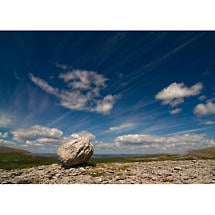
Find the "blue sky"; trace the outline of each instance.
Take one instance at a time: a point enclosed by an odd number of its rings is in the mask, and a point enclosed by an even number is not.
[[[0,32],[0,70],[1,74],[0,85],[0,145],[23,148],[35,152],[54,153],[59,145],[87,135],[95,146],[95,153],[167,153],[183,152],[188,150],[215,146],[215,78],[215,32],[143,32],[116,32],[83,32]]]

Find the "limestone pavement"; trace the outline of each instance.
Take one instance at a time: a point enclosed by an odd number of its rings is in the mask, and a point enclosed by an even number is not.
[[[46,165],[26,169],[8,170],[0,169],[0,183],[3,184],[162,184],[166,183],[171,184],[204,184],[215,183],[215,160],[185,160],[183,161],[159,161],[145,162],[123,163],[108,163],[98,164],[95,166],[82,166],[70,168],[65,168],[58,164]]]

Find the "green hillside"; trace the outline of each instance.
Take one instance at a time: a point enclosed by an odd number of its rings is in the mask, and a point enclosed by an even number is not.
[[[31,153],[25,150],[7,147],[0,146],[0,169],[10,169],[27,168],[35,166],[43,165],[47,165],[55,163],[59,163],[59,162],[56,156],[51,156],[53,157],[47,156],[48,157],[43,156],[39,156]],[[210,148],[195,150],[193,150],[183,154],[184,155],[176,154],[164,154],[146,155],[142,155],[131,157],[116,157],[103,157],[93,158],[93,157],[88,161],[95,163],[101,163],[124,162],[142,162],[159,161],[170,160],[203,159],[215,159],[215,146]]]
[[[207,148],[195,150],[190,151],[185,154],[185,157],[192,158],[200,159],[198,158],[207,159],[215,159],[215,147],[209,147],[211,148]]]
[[[59,162],[58,161],[56,157],[43,157],[35,155],[25,150],[13,148],[8,147],[0,146],[0,169],[10,169],[25,168],[34,167],[32,166],[46,165],[51,164]]]

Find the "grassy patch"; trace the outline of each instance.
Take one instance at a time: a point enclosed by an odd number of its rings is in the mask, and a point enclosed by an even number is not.
[[[15,169],[28,168],[41,165],[47,165],[55,163],[58,163],[58,161],[57,157],[44,157],[27,154],[22,153],[18,152],[8,152],[6,153],[0,153],[0,169]]]
[[[175,156],[161,155],[154,155],[150,156],[146,156],[128,157],[116,157],[98,158],[91,158],[90,161],[98,163],[122,163],[129,162],[127,163],[134,162],[148,162],[155,161],[172,160],[178,160],[183,159],[179,156]]]
[[[55,163],[59,163],[59,162],[56,156],[50,157],[36,156],[27,151],[13,148],[4,147],[0,147],[0,169],[15,169],[28,168],[41,165],[49,165]],[[161,161],[170,160],[176,161],[181,160],[204,159],[215,159],[215,155],[214,157],[213,154],[209,156],[203,156],[197,155],[199,156],[188,155],[183,156],[177,155],[158,154],[156,155],[149,155],[130,157],[110,157],[92,158],[88,161],[90,162],[98,164],[100,168],[101,167],[106,163],[121,163],[142,162]],[[99,172],[92,176],[98,177],[103,175],[106,173]],[[120,171],[120,168],[121,168],[121,171],[125,170],[126,166],[124,167],[120,167],[115,171]]]

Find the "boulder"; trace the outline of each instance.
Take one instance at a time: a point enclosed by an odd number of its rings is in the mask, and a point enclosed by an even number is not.
[[[79,165],[85,163],[93,154],[94,148],[89,139],[87,138],[81,138],[64,144],[59,147],[57,151],[58,158],[62,164],[62,165],[66,167],[70,167],[75,165]]]

